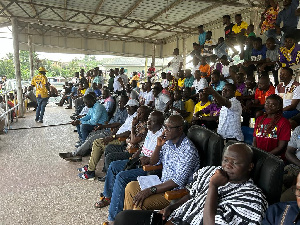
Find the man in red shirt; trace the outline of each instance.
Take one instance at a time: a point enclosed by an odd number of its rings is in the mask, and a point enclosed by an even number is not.
[[[254,104],[260,104],[262,108],[265,103],[266,98],[272,94],[276,93],[275,92],[275,89],[273,85],[270,84],[270,80],[268,76],[262,76],[258,81],[258,87],[255,92],[255,99]]]

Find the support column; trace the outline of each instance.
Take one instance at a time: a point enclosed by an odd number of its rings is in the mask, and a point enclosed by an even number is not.
[[[34,67],[33,63],[34,59],[33,55],[32,42],[32,36],[30,35],[28,35],[28,39],[29,55],[30,71],[30,75],[31,81],[34,75]]]
[[[17,19],[12,17],[12,34],[13,40],[14,58],[15,71],[16,81],[17,91],[17,95],[19,106],[18,111],[19,109],[19,117],[23,117],[24,116],[23,105],[22,91],[21,78],[20,64],[19,53],[19,48],[18,29]]]
[[[186,43],[186,39],[184,36],[183,41],[183,70],[187,69],[186,68],[186,64],[187,52]]]
[[[155,50],[156,46],[154,43],[152,46],[152,66],[155,67]]]

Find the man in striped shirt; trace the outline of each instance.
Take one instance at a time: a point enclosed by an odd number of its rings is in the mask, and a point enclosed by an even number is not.
[[[185,196],[173,204],[160,211],[162,218],[169,221],[165,224],[188,225],[193,225],[206,224],[204,225],[216,224],[220,225],[229,224],[241,225],[245,224],[249,225],[260,224],[265,213],[268,204],[264,195],[260,189],[254,185],[253,181],[250,177],[250,173],[254,166],[252,162],[253,154],[251,148],[241,143],[236,143],[228,147],[224,153],[222,163],[222,167],[209,166],[201,169],[194,173],[193,181],[190,186],[189,190],[189,194]],[[134,211],[125,211],[116,216],[115,225],[144,224],[149,224],[150,218],[152,211],[144,211],[138,212]],[[134,222],[128,218],[134,218]]]

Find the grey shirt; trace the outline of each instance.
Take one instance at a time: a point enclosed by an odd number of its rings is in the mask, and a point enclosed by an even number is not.
[[[277,44],[274,50],[270,50],[268,49],[266,53],[266,58],[273,62],[279,61],[279,47]]]
[[[296,127],[292,134],[292,135],[289,142],[288,141],[288,146],[294,148],[298,149],[297,150],[296,152],[296,156],[299,160],[300,158],[300,126],[299,126],[297,127]]]

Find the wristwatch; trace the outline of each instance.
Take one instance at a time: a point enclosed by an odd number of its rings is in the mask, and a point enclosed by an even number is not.
[[[157,187],[156,186],[152,186],[151,188],[150,186],[150,190],[152,194],[156,194],[157,190]]]

